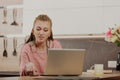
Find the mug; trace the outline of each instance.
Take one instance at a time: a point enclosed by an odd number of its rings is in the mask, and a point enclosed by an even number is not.
[[[94,71],[95,75],[102,75],[104,72],[103,73],[104,69],[103,70],[104,65],[102,64],[94,64]]]

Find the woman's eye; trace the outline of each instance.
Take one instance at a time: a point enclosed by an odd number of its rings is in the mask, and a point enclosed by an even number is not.
[[[43,31],[47,32],[49,30],[46,29]]]
[[[38,29],[35,30],[40,31],[39,27]]]

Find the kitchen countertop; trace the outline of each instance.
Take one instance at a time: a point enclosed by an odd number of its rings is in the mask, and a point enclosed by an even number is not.
[[[10,71],[0,71],[0,77],[5,77],[10,76],[8,77],[13,76],[19,76],[19,72],[15,72],[14,70],[14,72]]]
[[[68,79],[73,80],[77,80],[75,79],[79,80],[83,79],[84,80],[88,79],[86,80],[107,80],[105,79],[110,80],[120,80],[120,72],[114,72],[109,74],[97,75],[85,72],[83,72],[83,74],[79,76],[20,76],[22,77],[18,76],[10,77],[9,76],[7,77],[2,76],[4,77],[0,77],[0,80],[42,80],[40,79],[45,80],[57,80],[55,79],[59,80],[63,80],[67,79],[68,80]]]

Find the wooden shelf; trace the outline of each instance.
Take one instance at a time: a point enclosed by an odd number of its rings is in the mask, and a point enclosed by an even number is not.
[[[103,34],[57,34],[59,35],[54,35],[54,38],[104,38],[106,36]]]

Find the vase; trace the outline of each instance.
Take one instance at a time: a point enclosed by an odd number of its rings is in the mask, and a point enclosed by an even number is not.
[[[120,52],[119,51],[117,57],[117,61],[116,70],[119,71],[120,71]]]

